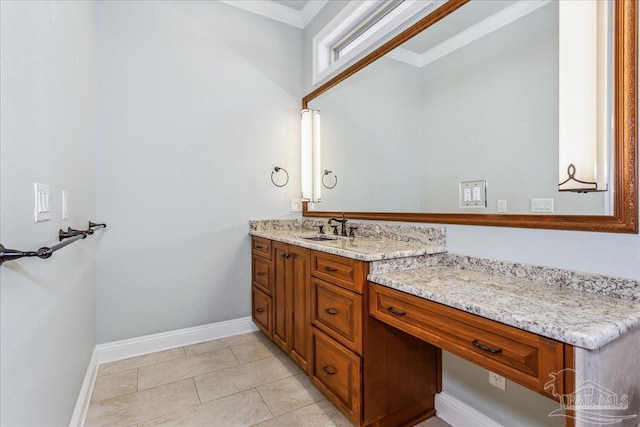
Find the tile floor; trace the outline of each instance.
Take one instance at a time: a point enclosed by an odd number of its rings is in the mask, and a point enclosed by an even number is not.
[[[100,365],[85,426],[135,426],[142,427],[168,425],[227,427],[238,426],[285,426],[349,427],[353,425],[312,384],[305,373],[275,345],[259,331],[160,352]],[[422,427],[445,427],[449,425],[434,417],[418,425]]]

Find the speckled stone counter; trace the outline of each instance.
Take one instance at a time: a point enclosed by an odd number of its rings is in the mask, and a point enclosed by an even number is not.
[[[352,238],[338,237],[334,240],[316,241],[305,240],[304,237],[317,236],[310,230],[284,230],[264,231],[250,230],[251,235],[265,238],[290,244],[294,244],[302,247],[358,260],[365,261],[375,261],[389,259],[409,257],[415,257],[445,252],[447,248],[443,245],[419,243],[393,240],[384,238],[368,237],[363,236]]]
[[[368,276],[370,281],[410,294],[436,302],[566,343],[591,350],[599,348],[636,327],[640,324],[640,302],[622,299],[534,282],[524,279],[504,276],[446,266],[433,266],[386,273],[373,273]]]

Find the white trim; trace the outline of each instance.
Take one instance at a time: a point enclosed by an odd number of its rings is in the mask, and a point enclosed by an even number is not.
[[[455,427],[472,426],[495,427],[503,427],[502,425],[479,411],[451,395],[444,392],[435,394],[435,403],[436,415],[444,421]]]
[[[293,26],[297,28],[304,29],[306,26],[330,0],[309,1],[300,11],[269,0],[218,0],[222,3],[271,19]]]
[[[105,363],[183,346],[259,330],[254,324],[251,317],[236,319],[188,328],[165,332],[97,345],[96,349],[98,357],[98,363]]]
[[[421,54],[414,53],[403,48],[398,48],[391,52],[388,56],[399,61],[421,68],[452,52],[465,46],[480,38],[493,32],[519,19],[551,2],[551,0],[521,0],[483,20],[451,38],[437,45]]]
[[[315,17],[329,2],[329,0],[309,0],[300,12],[302,16],[302,20],[303,28],[307,26]]]
[[[357,58],[372,50],[372,48],[392,37],[420,17],[429,13],[445,2],[445,0],[407,0],[399,7],[403,8],[402,12],[372,34],[364,41],[338,60],[331,64],[330,57],[330,50],[333,43],[379,3],[379,0],[366,0],[358,2],[350,2],[321,30],[313,37],[312,46],[312,84],[315,85],[328,78],[347,66]]]
[[[79,427],[84,426],[88,410],[93,389],[97,375],[98,367],[98,361],[97,350],[94,348],[79,394],[77,400],[69,425],[71,427]]]

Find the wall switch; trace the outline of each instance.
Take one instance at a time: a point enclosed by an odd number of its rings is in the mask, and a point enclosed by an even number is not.
[[[503,213],[507,212],[507,201],[505,200],[498,200],[497,203],[497,210],[499,213]]]
[[[300,199],[291,199],[290,202],[290,211],[293,212],[301,212],[302,208],[302,204]]]
[[[489,371],[489,383],[499,388],[504,391],[505,389],[506,391],[506,381],[505,377],[499,375],[493,372]]]
[[[552,198],[541,198],[539,199],[531,199],[531,212],[546,213],[551,213],[555,210],[553,205],[554,199]]]
[[[49,201],[50,193],[50,187],[47,185],[38,183],[34,183],[34,222],[39,222],[49,220],[51,219],[50,205]]]
[[[475,181],[459,182],[459,204],[460,208],[468,208],[487,207],[486,197],[487,185],[487,180],[479,180]]]
[[[68,204],[67,206],[68,198],[68,193],[66,190],[62,190],[62,220],[64,220],[68,219]]]

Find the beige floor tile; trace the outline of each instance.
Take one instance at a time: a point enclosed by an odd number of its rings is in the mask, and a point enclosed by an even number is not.
[[[251,389],[246,391],[202,404],[196,407],[183,410],[150,421],[146,423],[142,423],[137,427],[166,426],[172,426],[241,427],[250,426],[272,418],[271,413],[255,389]]]
[[[281,415],[258,425],[261,427],[298,427],[302,426],[309,427],[351,427],[354,425],[349,421],[331,404],[325,400],[309,405],[288,413]]]
[[[91,403],[87,414],[86,426],[128,426],[158,417],[190,406],[199,404],[198,396],[195,388],[193,379],[188,379],[147,390],[129,394],[98,402]]]
[[[451,427],[451,425],[436,416],[434,416],[416,425],[415,427]]]
[[[143,367],[139,368],[138,383],[139,390],[143,390],[163,384],[169,383],[238,365],[238,361],[229,347],[211,352],[198,354]]]
[[[242,334],[196,344],[184,347],[187,356],[208,352],[252,341],[260,340],[258,334],[262,334],[262,332],[251,332],[253,333]]]
[[[137,369],[133,369],[112,374],[104,375],[97,377],[94,387],[91,399],[91,402],[95,402],[104,400],[126,394],[132,393],[137,391],[138,373]]]
[[[246,363],[273,356],[283,354],[282,350],[277,345],[271,341],[267,342],[259,340],[254,341],[232,346],[230,347],[240,363]]]
[[[282,355],[277,357],[274,356],[196,377],[195,380],[199,395],[202,402],[210,401],[278,380],[298,374],[302,371],[295,363],[286,356]]]
[[[135,357],[105,364],[99,366],[98,376],[111,374],[122,371],[133,369],[144,366],[153,364],[164,361],[180,358],[185,356],[184,348],[177,348],[168,350]]]
[[[277,416],[311,404],[324,399],[323,395],[311,382],[306,374],[302,373],[295,376],[272,382],[258,387],[257,389],[274,416]]]

